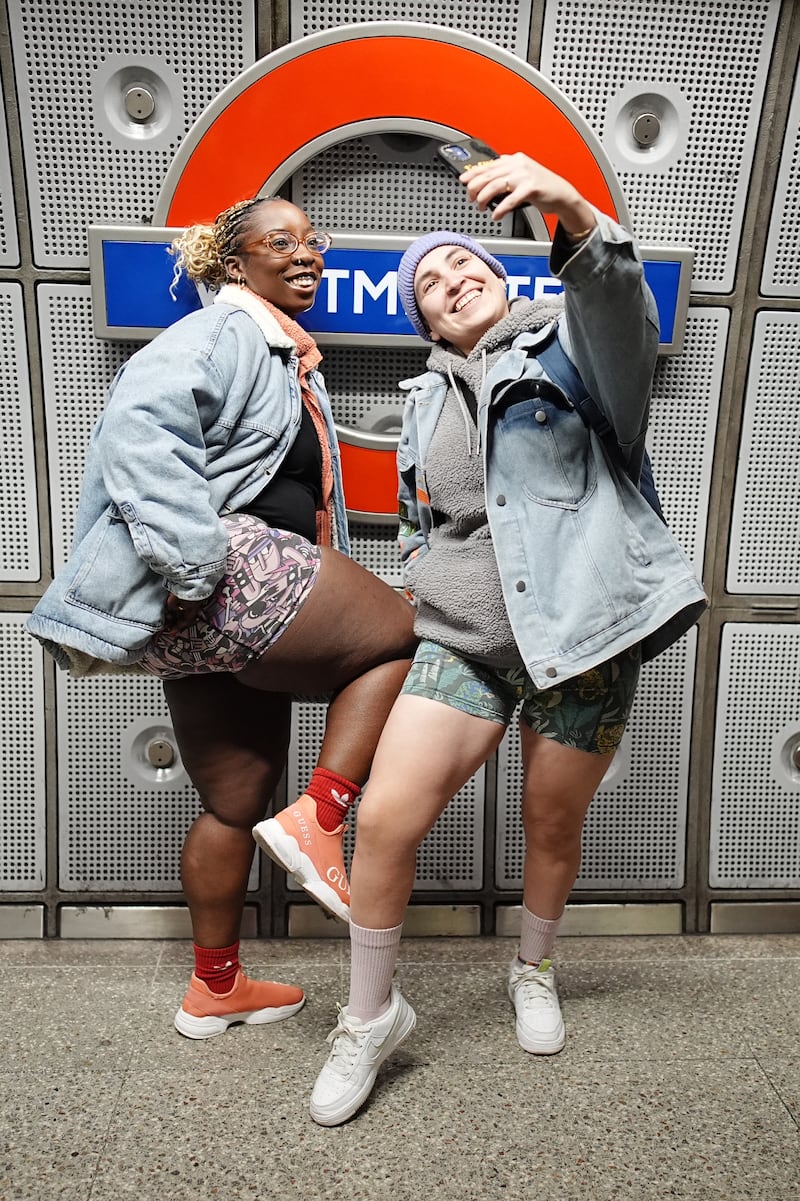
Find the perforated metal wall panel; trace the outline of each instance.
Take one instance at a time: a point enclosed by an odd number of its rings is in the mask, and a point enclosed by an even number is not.
[[[379,526],[358,522],[350,522],[351,555],[355,560],[378,576],[391,586],[397,588],[402,588],[402,576],[397,538],[398,529],[397,523]]]
[[[0,491],[0,578],[9,581],[38,580],[40,575],[38,520],[31,397],[22,295],[21,288],[15,283],[0,283],[0,393],[4,401],[0,409],[0,434],[3,457],[3,487]]]
[[[483,830],[484,820],[485,774],[483,770],[473,777],[451,802],[419,849],[414,889],[429,891],[458,891],[479,889],[482,885]],[[315,765],[324,733],[326,705],[305,701],[294,704],[292,734],[287,775],[287,790],[290,801],[302,793]],[[358,804],[356,806],[345,839],[345,863],[349,866],[354,846]]]
[[[582,841],[582,865],[575,889],[658,889],[683,887],[685,875],[685,838],[688,789],[692,696],[697,638],[696,630],[692,630],[657,659],[645,665],[624,740],[589,810]],[[525,847],[518,807],[523,779],[518,730],[515,723],[509,730],[498,752],[498,785],[496,881],[499,888],[521,889]]]
[[[748,592],[766,594],[777,593],[800,595],[800,523],[798,519],[798,496],[800,492],[800,457],[797,450],[800,437],[800,407],[798,403],[800,348],[800,312],[763,312],[756,314],[735,485],[727,588],[730,593]]]
[[[66,891],[179,890],[179,854],[187,828],[200,807],[178,759],[173,769],[152,768],[143,754],[149,739],[171,729],[159,681],[147,676],[100,676],[77,680],[60,671],[57,680],[58,800],[59,830],[59,886]]]
[[[463,189],[436,153],[438,143],[426,137],[387,133],[347,139],[313,157],[296,172],[292,181],[292,195],[295,203],[309,213],[317,224],[344,232],[377,232],[387,234],[415,234],[438,228],[455,229],[483,238],[511,236],[512,218],[494,223],[465,201]]]
[[[2,683],[0,733],[0,890],[36,890],[44,888],[46,865],[45,822],[45,756],[43,658],[42,648],[24,629],[25,614],[0,613],[0,679]]]
[[[0,92],[0,266],[16,266],[19,262],[19,244],[17,230],[16,208],[14,200],[6,120],[5,99]]]
[[[698,574],[702,576],[711,476],[724,361],[730,315],[727,309],[690,309],[687,319],[684,349],[681,355],[660,358],[656,367],[648,440],[657,484],[669,525]]]
[[[711,887],[740,888],[800,888],[800,635],[799,625],[730,623],[723,626],[713,765],[709,876]]]
[[[118,368],[136,348],[135,344],[99,341],[93,334],[89,285],[40,285],[37,292],[44,394],[54,562],[57,569],[65,561],[69,550],[90,433],[104,405],[108,388]]]
[[[341,425],[376,434],[398,435],[401,427],[404,396],[397,383],[424,370],[426,355],[425,349],[411,349],[345,346],[323,346],[323,359],[321,367],[332,404],[335,420]]]
[[[439,25],[479,36],[505,49],[526,57],[529,33],[531,6],[530,0],[510,0],[508,4],[472,3],[467,0],[456,0],[452,2],[415,0],[399,6],[395,3],[371,3],[358,0],[344,7],[333,0],[306,3],[302,0],[290,0],[290,36],[293,40],[325,29],[368,21],[412,21]],[[411,87],[419,81],[407,81]]]
[[[631,214],[634,230],[642,242],[685,244],[696,248],[694,290],[722,294],[732,290],[751,164],[780,4],[776,0],[650,0],[547,0],[540,69],[572,100],[602,140],[618,174]],[[655,116],[661,131],[654,141],[642,146],[631,133],[638,116]]]
[[[415,375],[424,367],[426,351],[418,349],[325,346],[322,368],[337,424],[357,430],[384,435],[399,434],[404,396],[398,389],[398,381]],[[380,525],[351,521],[351,542],[353,558],[394,587],[402,587],[402,580],[397,541],[397,522]]]
[[[254,4],[249,0],[64,0],[57,5],[38,0],[16,0],[9,11],[24,146],[35,262],[42,266],[86,266],[88,258],[87,227],[93,223],[148,220],[170,161],[188,129],[224,86],[255,61]]]
[[[781,157],[768,233],[761,287],[763,295],[800,297],[800,229],[797,218],[800,211],[800,78],[796,76]]]

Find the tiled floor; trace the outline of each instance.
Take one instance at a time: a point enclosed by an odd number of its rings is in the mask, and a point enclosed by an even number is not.
[[[556,962],[569,1040],[560,1056],[536,1059],[519,1050],[503,979],[515,944],[507,939],[409,939],[403,945],[398,981],[418,1012],[417,1032],[384,1066],[370,1102],[352,1122],[335,1130],[317,1127],[307,1114],[308,1098],[347,979],[347,943],[340,940],[244,943],[243,959],[249,971],[303,984],[309,1002],[295,1019],[267,1027],[239,1027],[204,1043],[182,1039],[170,1024],[190,971],[190,946],[186,942],[0,941],[0,979],[2,983],[0,1201],[197,1201],[206,1197],[221,1201],[497,1201],[658,1201],[680,1197],[714,1201],[792,1201],[800,1195],[800,936],[688,936],[668,937],[561,938]]]

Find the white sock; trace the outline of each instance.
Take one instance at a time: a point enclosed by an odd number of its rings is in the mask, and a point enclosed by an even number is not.
[[[347,1007],[348,1015],[364,1020],[373,1020],[387,1011],[390,1001],[391,985],[397,958],[403,924],[387,929],[373,929],[361,927],[350,921],[351,963],[349,997]]]
[[[528,963],[539,964],[544,959],[550,957],[556,939],[561,917],[552,920],[539,918],[526,908],[523,902],[522,909],[522,917],[521,934],[518,954],[520,959]]]

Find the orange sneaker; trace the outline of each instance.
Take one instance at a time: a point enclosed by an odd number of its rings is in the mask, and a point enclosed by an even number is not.
[[[232,990],[222,994],[216,994],[193,973],[181,1006],[174,1019],[175,1028],[187,1038],[206,1039],[225,1032],[233,1023],[262,1024],[275,1022],[292,1016],[303,1006],[305,999],[303,991],[296,987],[279,983],[250,980],[242,969],[238,971]]]
[[[331,832],[323,830],[316,819],[316,802],[307,794],[303,794],[297,801],[272,818],[259,822],[253,829],[253,836],[260,847],[331,915],[346,923],[349,922],[350,889],[344,864],[343,847],[344,823]]]

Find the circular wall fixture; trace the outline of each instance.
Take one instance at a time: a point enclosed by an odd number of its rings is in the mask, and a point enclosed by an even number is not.
[[[780,730],[773,738],[771,764],[773,773],[777,781],[784,789],[800,792],[800,724],[796,723]]]
[[[98,125],[113,143],[141,149],[164,149],[175,143],[184,132],[183,96],[180,78],[172,67],[155,55],[132,60],[130,56],[110,55],[92,77],[92,97]]]
[[[612,98],[607,111],[603,144],[614,166],[619,170],[664,171],[678,162],[686,147],[691,114],[690,106],[676,87],[662,83],[650,84],[639,82],[628,85]]]
[[[173,729],[168,722],[145,716],[133,722],[123,732],[121,738],[121,762],[123,771],[130,781],[139,787],[151,788],[179,788],[189,783],[189,778],[181,759]]]

